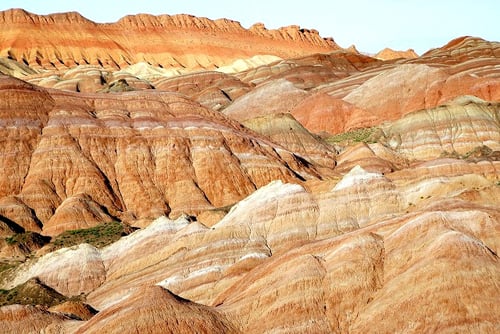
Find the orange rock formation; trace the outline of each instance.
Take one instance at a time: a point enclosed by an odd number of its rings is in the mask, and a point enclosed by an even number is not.
[[[248,58],[257,54],[272,54],[284,58],[299,56],[315,52],[328,52],[339,48],[332,40],[320,37],[318,31],[303,29],[297,26],[284,27],[277,30],[268,30],[261,24],[254,25],[249,30],[245,29],[237,22],[225,19],[213,20],[186,15],[165,15],[157,16],[142,14],[124,17],[115,23],[103,24],[94,23],[75,12],[41,16],[17,9],[0,12],[0,25],[9,29],[2,29],[0,40],[0,56],[10,58],[26,64],[35,69],[62,69],[84,64],[101,65],[106,67],[121,68],[143,61],[153,65],[164,67],[212,68],[230,64],[237,59]]]
[[[465,36],[413,59],[380,60],[359,54],[355,49],[339,50],[332,40],[321,39],[317,31],[290,27],[270,31],[258,23],[246,31],[236,21],[203,19],[185,15],[166,16],[135,15],[111,24],[96,24],[74,13],[39,16],[19,10],[1,12],[0,56],[0,65],[0,211],[0,333],[236,333],[499,332],[500,228],[500,48],[498,43]],[[95,242],[109,239],[111,220],[128,226],[104,246]]]
[[[376,54],[374,57],[379,59],[386,60],[400,59],[401,58],[408,59],[417,58],[418,56],[414,50],[413,49],[409,49],[405,51],[397,51],[389,48],[385,48]]]
[[[92,226],[98,223],[118,219],[132,219],[154,217],[164,214],[178,215],[183,212],[194,214],[201,211],[234,203],[270,181],[277,179],[288,181],[319,177],[317,173],[292,154],[264,138],[243,128],[238,124],[178,94],[152,91],[125,93],[121,95],[83,95],[53,91],[52,96],[41,90],[17,80],[4,78],[2,105],[6,124],[17,123],[0,129],[8,140],[0,160],[2,168],[7,171],[0,178],[4,186],[1,193],[7,202],[0,210],[7,217],[30,229],[42,222],[44,234],[55,235],[65,230]],[[36,102],[35,112],[27,106]],[[16,203],[8,199],[15,195]],[[11,117],[17,112],[19,118]],[[31,209],[22,211],[26,205]]]

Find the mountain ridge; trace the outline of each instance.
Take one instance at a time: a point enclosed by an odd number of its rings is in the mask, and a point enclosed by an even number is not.
[[[0,37],[0,78],[0,301],[0,333],[14,333],[218,333],[345,333],[500,332],[500,265],[500,43],[464,36],[410,60],[390,50],[388,61],[365,56],[354,48],[336,49],[316,31],[293,26],[268,31],[261,23],[246,29],[233,20],[210,20],[187,15],[170,16],[134,15],[109,24],[93,23],[75,12],[40,16],[17,10],[2,13],[9,22]]]
[[[211,20],[207,18],[184,14],[174,15],[160,15],[140,14],[124,17],[114,23],[96,23],[75,12],[41,15],[33,14],[21,9],[11,9],[0,13],[0,25],[4,26],[0,42],[0,56],[7,57],[40,69],[68,68],[80,64],[91,64],[120,68],[143,61],[162,68],[185,67],[207,69],[228,65],[237,59],[248,58],[257,54],[274,55],[285,58],[317,52],[325,52],[341,49],[331,38],[322,38],[316,29],[302,29],[296,25],[269,30],[259,23],[245,30],[237,21],[225,19]],[[76,24],[73,28],[67,30],[67,26]]]

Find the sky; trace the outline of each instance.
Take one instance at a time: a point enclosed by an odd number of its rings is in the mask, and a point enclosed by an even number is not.
[[[492,41],[500,41],[500,0],[329,0],[193,0],[123,0],[119,1],[97,0],[72,1],[66,0],[0,0],[0,9],[21,8],[36,14],[46,14],[59,12],[76,11],[94,22],[114,22],[125,15],[141,13],[158,14],[190,14],[214,19],[225,18],[239,21],[245,29],[258,22],[263,22],[268,29],[291,25],[298,25],[304,28],[319,30],[321,37],[332,37],[342,48],[354,44],[360,52],[375,53],[386,47],[398,50],[406,50],[412,47],[419,55],[432,48],[441,47],[454,38],[466,35],[479,37]]]

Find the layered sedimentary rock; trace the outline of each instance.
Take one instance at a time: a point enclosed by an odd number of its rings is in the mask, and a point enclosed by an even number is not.
[[[353,53],[346,50],[340,50],[325,54],[313,54],[301,57],[293,58],[275,62],[234,74],[243,81],[256,84],[260,84],[272,80],[284,78],[295,84],[298,88],[305,89],[311,89],[328,82],[335,81],[340,78],[344,78],[358,72],[379,65],[380,61],[371,57],[362,55],[358,53]]]
[[[376,326],[384,331],[397,331],[418,332],[436,328],[462,331],[477,328],[490,332],[495,330],[497,325],[490,314],[481,311],[470,313],[465,309],[451,307],[448,296],[465,301],[466,305],[474,305],[477,310],[484,310],[494,306],[494,298],[499,292],[491,284],[499,276],[497,260],[487,246],[468,234],[460,226],[461,212],[446,214],[438,213],[409,220],[382,238],[379,234],[357,234],[337,240],[322,241],[302,247],[263,265],[250,273],[231,290],[233,294],[221,300],[221,308],[236,318],[249,314],[240,324],[244,332],[262,332],[284,328],[294,332],[360,332],[373,330],[374,322],[379,321],[384,324]],[[433,304],[433,310],[408,307],[406,287],[411,286],[410,298]],[[456,255],[462,257],[459,266],[468,269],[457,272],[458,276],[442,279],[441,273],[448,268],[456,270]],[[420,236],[423,230],[425,237],[408,242],[402,234],[415,233]],[[456,286],[470,281],[473,291],[461,292]],[[482,280],[476,270],[486,270],[489,274],[485,275],[486,283]],[[297,315],[292,319],[288,318],[284,309]],[[443,243],[447,246],[437,253],[437,247]],[[430,318],[435,321],[423,323],[418,320]],[[410,262],[400,260],[406,256],[411,258]],[[261,302],[251,302],[250,295]],[[264,278],[271,276],[275,279],[269,282]],[[445,227],[451,223],[453,228]],[[353,320],[352,314],[358,315]],[[473,217],[483,216],[479,213]]]
[[[92,291],[102,283],[105,278],[106,272],[98,250],[93,246],[86,244],[82,244],[77,247],[71,248],[64,248],[58,251],[51,253],[32,263],[28,261],[24,265],[25,267],[21,268],[23,274],[10,277],[11,282],[2,282],[6,288],[11,289],[20,284],[24,283],[30,279],[35,277],[39,278],[42,283],[69,297],[76,296]]]
[[[236,333],[236,329],[224,316],[211,308],[193,303],[181,298],[158,286],[154,286],[141,289],[124,300],[99,313],[75,333],[121,333],[123,329],[123,324],[127,324],[127,331],[134,331],[142,333],[191,333],[195,332],[208,333]],[[137,315],[137,308],[141,310]]]
[[[487,101],[499,101],[500,81],[498,77],[499,53],[500,47],[498,42],[489,42],[478,38],[464,37],[452,42],[442,48],[431,50],[419,58],[405,60],[384,62],[343,78],[326,82],[315,90],[353,105],[362,111],[349,120],[349,128],[356,128],[377,125],[388,119],[396,119],[410,112],[426,108],[432,108],[463,95],[472,95]],[[325,112],[325,117],[331,113]],[[333,129],[330,133],[335,133]]]
[[[154,89],[176,92],[189,96],[203,105],[215,110],[219,110],[231,104],[233,101],[251,91],[251,86],[239,80],[233,76],[218,72],[200,72],[202,73],[188,74],[179,77],[158,79],[153,81]]]
[[[172,316],[183,318],[187,315],[205,322],[196,326],[225,326],[226,330],[256,333],[284,329],[295,332],[366,331],[376,318],[384,331],[420,332],[435,328],[463,331],[478,329],[492,333],[497,326],[495,301],[500,293],[494,283],[500,275],[496,253],[500,244],[497,237],[499,215],[497,210],[478,196],[464,204],[464,192],[473,191],[487,196],[494,203],[500,191],[493,181],[498,164],[463,164],[471,168],[457,168],[456,162],[444,161],[438,165],[422,165],[412,169],[418,176],[408,178],[404,172],[392,174],[391,178],[355,167],[340,180],[327,181],[329,187],[310,185],[308,190],[298,185],[276,182],[262,188],[235,206],[223,220],[210,229],[184,218],[174,221],[163,218],[96,253],[104,265],[106,276],[105,281],[86,298],[100,312],[80,328],[81,332],[105,327],[112,331],[123,326],[153,333],[160,325],[163,330],[178,331],[188,325],[185,321],[172,322]],[[61,267],[57,272],[75,274],[75,268],[93,268],[92,260],[81,256],[70,256],[57,260]],[[433,312],[407,304],[408,296],[426,305],[433,304]],[[39,275],[24,266],[14,271],[15,277]],[[164,289],[207,306],[199,306],[179,299]],[[437,313],[442,314],[444,321],[421,322]],[[463,301],[473,312],[450,301],[449,296]],[[137,317],[127,315],[144,306],[149,310]],[[46,255],[38,261],[44,263],[53,256]],[[471,289],[460,289],[465,283]],[[157,313],[162,325],[155,321]],[[150,287],[155,283],[163,287]]]
[[[377,53],[374,57],[380,59],[385,60],[402,59],[400,58],[408,59],[417,58],[418,56],[414,50],[413,49],[409,49],[405,51],[397,51],[390,48],[385,48]]]
[[[9,75],[15,77],[23,77],[36,73],[35,71],[28,66],[23,63],[20,63],[14,60],[7,58],[0,57],[0,73],[2,74]]]
[[[59,314],[52,313],[40,307],[30,305],[26,306],[22,305],[8,305],[0,308],[0,330],[5,333],[13,333],[17,332],[32,333],[46,332],[47,333],[59,333],[64,332],[68,323],[73,322],[69,317]]]
[[[114,219],[107,211],[106,207],[100,205],[92,199],[90,195],[82,193],[78,193],[65,199],[57,208],[49,220],[44,223],[43,230],[44,234],[51,235],[56,235],[68,230],[73,230],[91,227],[96,224],[110,222]]]
[[[435,82],[444,80],[448,77],[444,70],[434,68],[424,65],[412,65],[401,65],[391,70],[386,71],[367,81],[343,98],[343,100],[350,103],[368,110],[380,119],[398,119],[404,112],[422,109],[429,106],[425,104],[427,101],[429,87]]]
[[[240,122],[247,127],[267,137],[289,150],[294,152],[310,161],[315,162],[322,166],[334,167],[336,151],[324,143],[311,133],[298,122],[294,118],[290,112],[298,104],[310,95],[304,90],[297,88],[288,80],[281,78],[270,82],[261,84],[246,94],[237,99],[222,111],[227,116]]]
[[[409,112],[436,106],[455,97],[463,95],[474,95],[480,98],[493,101],[499,99],[499,80],[484,80],[466,75],[457,74],[450,76],[445,70],[419,64],[406,64],[385,72],[367,81],[344,97],[343,100],[365,109],[380,118],[388,120],[397,119]]]
[[[327,94],[321,92],[310,96],[304,99],[293,107],[290,112],[301,124],[313,133],[325,133],[334,134],[343,133],[358,127],[366,127],[380,122],[380,118],[348,102],[341,99],[335,98]]]
[[[143,62],[165,68],[212,68],[230,64],[238,59],[249,58],[257,54],[273,55],[285,58],[316,52],[326,52],[339,49],[332,39],[323,39],[316,30],[309,30],[294,26],[285,27],[277,30],[268,30],[261,24],[245,29],[237,22],[225,19],[213,20],[186,15],[163,15],[157,16],[142,14],[124,17],[115,23],[99,24],[91,21],[74,12],[41,16],[17,9],[0,12],[0,24],[4,27],[0,43],[0,56],[23,62],[33,68],[50,69],[59,69],[88,64],[116,68],[122,68],[134,63]]]
[[[59,72],[45,71],[27,76],[24,79],[29,82],[45,88],[52,88],[77,92],[85,92],[89,93],[100,92],[118,92],[123,90],[117,90],[116,84],[124,83],[128,86],[126,90],[136,90],[153,88],[150,83],[126,71],[114,71],[94,65],[79,65],[66,71]]]
[[[359,144],[348,147],[337,157],[337,171],[347,172],[358,165],[363,166],[364,169],[371,172],[388,173],[408,166],[408,161],[383,145],[378,143],[373,143],[369,144],[365,143],[359,143]]]
[[[432,49],[423,54],[422,58],[448,64],[457,64],[467,62],[467,61],[483,57],[493,59],[499,57],[500,51],[498,41],[489,42],[477,37],[464,36],[454,39],[445,45],[439,48]],[[493,68],[491,73],[497,73]]]
[[[68,229],[89,227],[98,223],[119,219],[153,218],[163,214],[193,213],[234,203],[259,187],[275,179],[287,181],[318,177],[317,173],[294,155],[262,137],[181,95],[161,92],[128,93],[121,95],[82,95],[53,91],[51,96],[47,92],[13,79],[4,78],[4,127],[2,165],[6,172],[1,177],[3,198],[0,207],[2,214],[25,228],[53,235]],[[13,119],[14,112],[20,115]]]
[[[418,58],[381,60],[362,55],[353,48],[318,54],[337,48],[332,41],[319,38],[317,32],[290,27],[270,32],[258,23],[246,31],[233,21],[203,19],[187,16],[129,16],[113,24],[95,24],[74,13],[38,16],[17,10],[2,12],[0,20],[10,24],[0,38],[0,52],[12,59],[0,62],[0,71],[30,82],[0,75],[0,241],[0,296],[2,304],[25,303],[0,307],[0,332],[90,333],[157,332],[257,333],[474,332],[497,333],[500,328],[499,315],[500,183],[498,43],[464,36]],[[100,227],[134,225],[113,235]],[[36,49],[22,49],[37,40]],[[38,69],[14,62],[14,58]]]
[[[324,166],[331,168],[335,166],[336,162],[336,150],[311,133],[305,128],[289,113],[277,113],[248,120],[242,123],[247,127],[269,138],[274,142],[277,143],[307,160],[315,163],[319,166]],[[322,176],[328,175],[327,171],[323,171]]]
[[[46,244],[50,242],[50,237],[43,236],[38,233],[30,231],[25,231],[24,229],[10,228],[3,231],[4,225],[0,220],[0,228],[2,228],[2,239],[0,239],[0,258],[8,261],[26,261],[34,253],[43,248]]]
[[[224,109],[223,113],[231,118],[243,123],[253,118],[269,115],[289,112],[294,106],[308,95],[306,91],[297,88],[291,83],[284,79],[278,79],[262,85],[241,97],[228,107]]]
[[[233,73],[248,70],[280,60],[282,58],[266,55],[268,56],[255,56],[249,59],[239,59],[230,65],[219,67],[212,71],[201,71],[187,68],[173,69],[167,69],[142,62],[131,65],[119,70],[103,67],[99,65],[78,65],[67,70],[63,69],[59,71],[41,71],[37,73],[28,67],[6,58],[0,58],[7,63],[5,73],[20,77],[29,82],[42,87],[81,92],[117,92],[127,90],[156,89],[181,92],[199,99],[201,103],[215,95],[221,95],[217,97],[223,101],[235,99],[234,94],[241,95],[240,89],[250,87],[248,83],[241,82]],[[16,70],[15,66],[22,66],[30,71]],[[125,89],[119,89],[119,84],[126,85]],[[220,105],[226,106],[227,102]]]
[[[30,165],[30,160],[31,153],[40,138],[42,129],[46,124],[48,120],[48,113],[54,105],[54,101],[50,95],[45,91],[20,80],[5,76],[0,76],[0,107],[1,137],[2,145],[0,145],[1,154],[0,157],[0,166],[3,171],[0,181],[0,197],[19,192],[22,186],[23,180],[27,173]]]
[[[499,120],[500,104],[487,102],[473,97],[460,97],[444,105],[434,108],[413,112],[392,123],[386,128],[388,145],[404,156],[414,159],[428,159],[432,157],[438,157],[446,153],[468,156],[477,148],[485,146],[494,151],[500,151],[500,125]]]

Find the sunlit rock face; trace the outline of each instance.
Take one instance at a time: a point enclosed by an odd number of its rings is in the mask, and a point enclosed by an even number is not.
[[[208,333],[237,333],[237,330],[225,316],[212,308],[185,300],[158,286],[150,286],[140,290],[104,311],[100,312],[75,332],[78,333],[119,333],[124,331],[136,331],[142,333],[166,333],[170,332],[181,333],[191,333],[195,332]],[[137,314],[138,307],[141,311]]]
[[[384,49],[378,52],[374,57],[380,59],[385,60],[400,59],[402,58],[407,59],[411,59],[419,57],[413,49],[409,49],[405,51],[402,51],[394,50],[390,48],[384,48]]]
[[[463,96],[436,108],[417,111],[407,115],[392,123],[386,127],[389,145],[400,152],[404,156],[415,159],[428,159],[432,157],[439,157],[444,151],[460,155],[473,155],[473,150],[484,146],[493,151],[500,151],[500,125],[498,121],[500,113],[500,104],[488,102],[469,96]]]
[[[322,84],[317,90],[334,98],[341,99],[349,105],[353,105],[360,110],[354,113],[345,123],[349,124],[348,129],[378,125],[387,120],[395,120],[408,113],[422,109],[433,108],[453,100],[463,95],[471,95],[487,101],[496,101],[500,99],[498,73],[500,46],[498,42],[489,42],[479,38],[465,37],[453,41],[444,47],[431,50],[420,57],[412,59],[404,59],[382,62],[375,66],[371,66],[358,73],[354,72],[347,77],[329,81]],[[330,111],[326,107],[316,111],[311,103],[313,112],[325,118],[329,115],[336,119],[335,109]],[[330,131],[323,126],[322,131],[336,133],[336,128],[333,124]],[[302,116],[305,122],[310,122],[312,127],[319,126],[311,121],[307,120],[307,116]]]
[[[92,291],[102,283],[106,275],[99,251],[93,246],[86,244],[82,244],[71,248],[65,248],[48,254],[39,260],[41,261],[27,262],[25,266],[21,267],[17,275],[9,282],[5,284],[8,289],[12,288],[27,281],[32,278],[37,277],[45,284],[55,289],[59,292],[67,296],[75,296]]]
[[[1,333],[346,333],[499,332],[500,181],[499,43],[465,36],[420,56],[386,49],[375,58],[360,54],[355,47],[340,50],[331,39],[320,38],[318,32],[293,26],[269,31],[259,23],[246,30],[236,22],[224,19],[213,21],[186,15],[166,16],[134,15],[110,24],[96,24],[74,13],[39,16],[19,10],[0,12],[0,57],[0,117],[0,329]],[[110,222],[124,229],[108,241]]]
[[[0,331],[7,333],[21,332],[28,333],[37,333],[41,332],[54,333],[68,333],[67,329],[71,328],[73,324],[78,322],[64,315],[52,313],[40,307],[29,305],[11,305],[0,307]]]
[[[478,78],[462,73],[450,75],[445,69],[437,68],[421,64],[404,64],[383,73],[367,81],[343,98],[346,101],[377,115],[380,119],[389,120],[397,119],[409,112],[433,107],[461,95],[473,95],[488,100],[496,100],[500,98],[498,91],[498,80],[493,80],[486,78]]]
[[[187,325],[184,321],[172,322],[171,317],[184,318],[185,312],[215,328],[222,326],[232,332],[260,333],[285,327],[292,331],[326,332],[367,329],[375,318],[394,316],[395,321],[380,326],[387,331],[403,329],[415,333],[433,327],[435,323],[420,323],[421,318],[431,316],[428,310],[417,311],[406,302],[409,296],[433,307],[447,318],[440,326],[444,329],[471,330],[478,326],[488,332],[495,328],[495,302],[498,292],[494,284],[499,274],[496,255],[500,242],[497,237],[499,213],[493,205],[500,191],[487,175],[492,166],[474,163],[471,169],[455,168],[456,163],[444,160],[438,164],[425,164],[411,168],[417,176],[410,177],[403,170],[387,176],[355,167],[339,181],[327,181],[330,186],[323,188],[306,183],[308,190],[301,185],[273,182],[236,204],[222,220],[210,228],[182,217],[175,221],[163,218],[101,250],[86,245],[45,255],[33,264],[28,263],[15,271],[14,282],[38,275],[45,283],[63,289],[51,275],[48,263],[59,264],[58,276],[71,273],[72,281],[90,283],[89,270],[105,272],[105,278],[95,281],[98,287],[88,294],[86,301],[100,311],[86,323],[79,322],[80,331],[93,330],[108,325],[111,332],[119,328],[140,328],[154,333],[158,325],[151,315],[162,310],[158,315],[166,328],[177,329]],[[463,300],[477,311],[472,314],[450,302],[449,296]],[[148,309],[139,318],[126,315],[136,309]],[[68,256],[72,252],[84,252],[93,256]],[[176,295],[207,306],[202,306],[180,299]],[[401,314],[394,315],[394,305],[398,305]],[[354,321],[350,316],[353,312],[359,315]],[[461,289],[465,284],[475,291]]]
[[[296,181],[318,177],[313,168],[304,164],[290,151],[280,148],[265,138],[245,129],[216,112],[210,110],[179,94],[149,91],[125,93],[121,95],[85,95],[53,91],[51,96],[47,92],[13,79],[4,78],[4,83],[12,82],[3,89],[4,117],[6,124],[16,122],[17,126],[8,126],[1,128],[5,133],[2,160],[6,173],[1,175],[3,196],[1,208],[5,216],[32,230],[43,230],[44,234],[55,235],[65,230],[89,227],[117,219],[153,218],[165,214],[176,216],[184,212],[192,214],[213,208],[232,204],[273,180]],[[8,196],[16,196],[15,202]],[[37,103],[32,108],[28,103]]]
[[[0,23],[9,29],[4,29],[0,43],[1,56],[11,58],[37,69],[61,69],[87,64],[115,68],[121,68],[143,61],[155,66],[166,68],[202,68],[210,69],[230,64],[238,59],[248,58],[258,54],[271,54],[284,58],[300,56],[316,52],[329,52],[340,48],[332,40],[322,38],[316,30],[302,29],[296,25],[268,31],[262,24],[253,26],[249,29],[244,29],[238,22],[225,19],[214,20],[186,15],[163,15],[157,16],[142,14],[127,16],[114,23],[106,24],[95,23],[74,12],[41,16],[17,9],[0,12]]]

